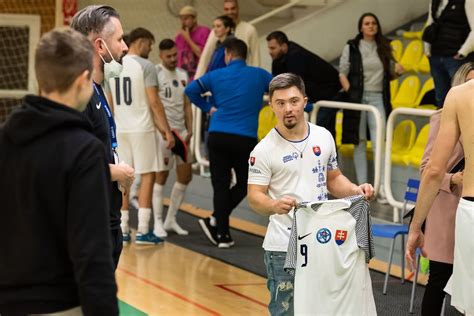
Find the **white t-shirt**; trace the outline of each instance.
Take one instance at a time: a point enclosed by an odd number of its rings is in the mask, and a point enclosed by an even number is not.
[[[311,203],[296,210],[284,269],[295,274],[294,303],[295,315],[358,315],[363,316],[376,315],[376,309],[373,294],[371,280],[367,264],[374,255],[374,249],[371,230],[370,215],[367,200],[362,196],[355,196],[345,199],[333,200],[321,202]]]
[[[268,194],[273,199],[278,199],[286,195],[294,197],[298,202],[311,201],[324,201],[328,199],[328,195],[326,179],[328,170],[338,169],[336,149],[332,135],[325,128],[308,123],[309,133],[306,138],[298,142],[289,141],[282,137],[275,128],[270,131],[265,138],[259,142],[250,155],[248,184],[268,185]],[[293,213],[283,215],[275,214],[270,216],[270,221],[263,244],[263,248],[268,251],[277,251],[286,252],[290,236]]]
[[[148,60],[136,55],[126,55],[123,59],[123,69],[119,77],[109,79],[110,90],[112,94],[115,107],[114,115],[118,133],[125,133],[148,132],[155,130],[152,114],[146,93],[146,88],[158,85],[155,66]]]
[[[159,95],[164,107],[168,122],[171,128],[181,131],[186,129],[185,124],[184,99],[184,90],[188,81],[188,75],[183,69],[177,68],[173,71],[169,70],[161,64],[156,65],[157,75],[159,87]]]

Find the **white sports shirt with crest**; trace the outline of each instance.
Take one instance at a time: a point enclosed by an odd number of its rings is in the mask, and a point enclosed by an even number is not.
[[[298,202],[309,201],[324,201],[328,199],[327,182],[327,171],[338,169],[336,147],[333,138],[329,131],[324,128],[308,122],[308,137],[298,142],[290,141],[281,136],[275,127],[257,145],[250,155],[248,183],[268,186],[268,194],[273,199],[278,199],[286,195],[294,197]],[[270,221],[264,241],[263,248],[267,251],[274,251],[287,252],[292,222],[293,212],[283,215],[275,214],[270,216]]]
[[[367,264],[374,255],[374,247],[372,237],[370,215],[367,200],[362,196],[355,196],[344,199],[308,203],[297,208],[294,215],[292,231],[285,264],[285,270],[295,275],[294,294],[294,307],[295,315],[354,315],[367,316],[376,315],[375,301],[373,296],[371,280]]]
[[[171,71],[161,64],[156,65],[159,88],[159,95],[164,107],[167,119],[171,128],[180,131],[186,130],[185,123],[184,100],[184,91],[188,81],[188,75],[183,69],[177,68],[173,71]]]

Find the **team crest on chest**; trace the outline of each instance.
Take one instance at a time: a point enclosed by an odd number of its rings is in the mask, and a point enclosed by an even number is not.
[[[348,230],[336,230],[335,239],[336,244],[340,246],[341,245],[346,241],[348,232],[346,231]]]
[[[172,83],[174,87],[178,87],[179,85],[179,84],[177,80],[173,80]]]
[[[332,234],[331,233],[329,229],[325,228],[322,228],[317,232],[316,237],[317,241],[322,244],[324,244],[328,243],[331,239]]]
[[[312,147],[313,151],[313,152],[316,156],[320,156],[321,152],[321,150],[320,146],[314,146]]]

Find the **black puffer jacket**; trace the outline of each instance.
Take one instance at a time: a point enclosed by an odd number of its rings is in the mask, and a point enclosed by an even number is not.
[[[348,93],[348,102],[361,103],[364,89],[364,77],[362,59],[359,49],[359,40],[358,38],[348,41],[348,43],[350,50],[350,70],[348,75],[348,79],[350,83],[350,87]],[[357,144],[359,143],[359,133],[360,111],[344,110],[342,143]],[[386,117],[387,119],[392,109],[390,101],[390,80],[391,76],[389,71],[385,71],[383,82],[383,98]]]

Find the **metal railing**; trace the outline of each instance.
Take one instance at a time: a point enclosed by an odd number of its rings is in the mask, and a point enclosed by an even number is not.
[[[436,110],[428,110],[409,108],[397,108],[391,112],[387,121],[386,133],[385,160],[385,175],[384,186],[387,200],[389,204],[395,208],[394,213],[394,221],[396,217],[398,219],[397,213],[399,209],[403,209],[405,202],[396,200],[393,194],[392,189],[392,183],[391,172],[392,162],[391,158],[393,131],[394,131],[395,121],[396,117],[400,115],[406,115],[426,117],[430,117]]]
[[[382,154],[382,149],[383,145],[384,137],[379,137],[379,135],[384,135],[385,127],[385,121],[380,118],[381,114],[380,113],[375,106],[371,105],[354,103],[343,102],[329,101],[319,101],[314,104],[314,108],[312,112],[310,117],[310,121],[315,124],[317,117],[317,113],[320,107],[324,107],[336,109],[342,109],[371,112],[375,117],[377,135],[376,140],[376,146],[374,170],[374,184],[373,184],[375,192],[378,192],[380,185],[381,174]]]
[[[254,25],[270,18],[281,12],[282,12],[299,4],[303,1],[301,0],[290,0],[287,4],[283,5],[272,10],[248,22],[253,25]]]

